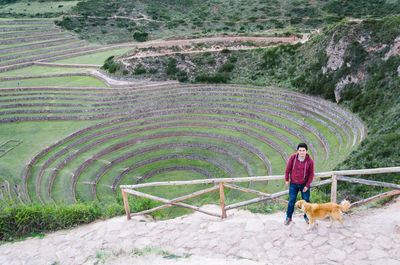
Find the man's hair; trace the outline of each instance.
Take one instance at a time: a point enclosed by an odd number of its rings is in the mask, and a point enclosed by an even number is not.
[[[299,143],[297,147],[297,150],[299,150],[299,148],[305,148],[308,152],[308,147],[306,143]]]

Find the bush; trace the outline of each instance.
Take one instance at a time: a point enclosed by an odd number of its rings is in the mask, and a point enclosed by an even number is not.
[[[274,47],[267,49],[264,53],[261,66],[264,68],[273,68],[277,67],[280,63],[279,57],[279,47]]]
[[[143,65],[142,65],[140,62],[134,70],[134,74],[137,75],[143,74],[147,72]]]
[[[147,41],[149,33],[142,31],[135,31],[133,35],[133,37],[136,41],[141,42]]]
[[[179,82],[186,82],[188,80],[188,76],[187,72],[183,71],[181,71],[176,74],[178,75],[176,75]]]
[[[114,56],[111,56],[107,58],[104,62],[103,67],[102,65],[101,69],[106,70],[110,69],[110,68],[114,63]]]
[[[77,203],[77,204],[66,206],[53,206],[37,205],[25,206],[21,205],[5,207],[0,214],[0,240],[2,241],[14,239],[16,237],[37,233],[39,233],[72,227],[77,225],[91,222],[101,217],[102,213],[101,207],[95,203],[87,204]]]
[[[0,213],[0,241],[8,241],[29,235],[36,234],[74,227],[81,224],[86,224],[101,218],[108,218],[125,214],[125,211],[121,195],[118,195],[116,199],[113,203],[103,204],[98,202],[84,203],[79,202],[72,205],[41,205],[37,204],[27,205],[2,205]],[[129,201],[131,212],[137,212],[149,209],[155,207],[156,203],[148,199],[140,198],[133,199],[129,196]],[[155,212],[153,216],[157,216],[162,213]]]
[[[167,64],[166,73],[169,76],[175,76],[179,71],[179,69],[177,67],[177,59],[176,59],[172,57],[171,56],[168,60]]]
[[[229,62],[227,62],[219,67],[218,72],[226,72],[224,73],[232,72],[235,66],[233,63],[228,61]]]
[[[206,74],[201,74],[195,77],[195,81],[197,82],[204,83],[226,83],[229,81],[229,77],[227,74],[223,73],[217,73],[212,75]]]

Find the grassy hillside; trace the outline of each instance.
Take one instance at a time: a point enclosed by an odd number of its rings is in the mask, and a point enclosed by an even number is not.
[[[111,2],[104,0],[90,0],[80,2],[71,9],[70,16],[64,16],[59,25],[67,29],[79,33],[81,37],[96,42],[115,42],[164,38],[181,38],[227,34],[231,35],[242,34],[251,35],[258,34],[265,35],[272,31],[284,29],[290,34],[306,31],[339,21],[345,17],[361,18],[396,14],[400,14],[400,3],[396,1],[368,0],[358,1],[354,0],[342,1],[333,0],[325,1],[318,1],[298,0],[294,1],[274,0],[258,0],[254,1],[234,0],[207,0],[203,1],[183,0],[177,0],[163,1],[159,0],[145,1],[116,0]]]

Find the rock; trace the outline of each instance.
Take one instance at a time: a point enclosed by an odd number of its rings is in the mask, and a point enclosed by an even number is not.
[[[314,241],[313,239],[312,245],[315,249],[316,248],[323,245],[324,244],[328,241],[328,237],[317,237]]]
[[[254,257],[252,253],[248,250],[244,249],[240,249],[237,254],[238,257],[249,259],[253,259]]]
[[[393,242],[390,238],[386,236],[380,235],[375,240],[375,244],[381,248],[386,249],[391,249],[393,246]]]
[[[345,249],[346,252],[349,253],[353,253],[354,250],[355,252],[356,248],[353,246],[346,246]]]
[[[328,243],[334,247],[337,248],[342,248],[343,244],[344,243],[340,240],[329,240]]]
[[[348,259],[345,262],[344,260],[344,265],[370,265],[374,264],[369,261],[365,260],[360,260],[354,259],[356,260]]]
[[[351,253],[348,253],[348,258],[354,260],[362,260],[367,258],[368,257],[367,252],[368,251],[355,251]]]
[[[210,222],[210,224],[208,226],[208,232],[214,232],[223,230],[224,224],[225,223],[219,222]]]
[[[273,242],[282,238],[283,237],[285,237],[285,234],[281,231],[276,231],[268,233],[267,233],[266,237],[269,241]]]
[[[281,254],[281,250],[278,248],[273,248],[268,251],[267,252],[267,257],[271,260],[277,260],[280,256]]]
[[[356,240],[357,239],[350,237],[352,238],[348,238],[344,239],[344,244],[347,246],[349,246],[353,244]]]
[[[307,241],[299,240],[291,238],[289,238],[283,243],[283,247],[286,248],[302,248],[304,245],[309,244]]]
[[[395,259],[400,260],[400,249],[398,246],[397,248],[390,250],[389,249],[389,254],[391,258]]]
[[[306,229],[305,228],[303,229],[297,226],[293,226],[293,227],[290,232],[291,232],[290,235],[298,240],[302,239],[304,236],[306,232]]]
[[[260,232],[264,230],[264,225],[262,221],[257,219],[250,219],[246,222],[245,231],[248,232]]]
[[[330,234],[329,232],[329,239],[332,240],[340,240],[344,239],[344,236],[338,233],[331,232]]]
[[[298,255],[298,249],[294,248],[283,248],[285,249],[281,251],[281,256],[283,256],[287,257],[292,258]]]
[[[263,246],[263,248],[267,251],[273,248],[273,246],[271,242],[267,241]]]
[[[358,233],[354,233],[354,236],[358,238],[362,238],[364,236],[362,234]]]
[[[310,253],[313,253],[314,249],[311,247],[307,245],[308,246],[304,246],[298,255],[304,259],[307,259],[307,261],[310,257]]]
[[[400,264],[400,260],[398,260],[383,258],[385,259],[380,259],[374,260],[374,264],[378,264],[391,265],[398,265]]]
[[[341,263],[346,259],[346,252],[342,250],[337,249],[333,248],[335,249],[330,249],[332,250],[328,253],[327,258],[330,260]]]
[[[318,230],[318,235],[323,236],[329,235],[328,234],[328,229],[325,224],[321,225],[323,224],[319,225]]]
[[[361,239],[362,240],[357,240],[354,244],[357,249],[362,250],[367,250],[371,249],[372,245],[371,247],[370,241],[365,240]]]
[[[308,241],[312,241],[313,239],[317,237],[317,236],[318,235],[309,233],[305,235],[304,236],[304,240]]]
[[[388,257],[388,253],[380,249],[379,249],[374,248],[369,251],[368,252],[368,256],[370,260],[380,259]]]

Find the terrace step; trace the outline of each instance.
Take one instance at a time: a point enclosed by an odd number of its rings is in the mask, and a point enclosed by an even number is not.
[[[53,21],[39,20],[10,20],[8,21],[0,21],[0,25],[14,25],[37,24],[54,25],[54,23]]]
[[[47,48],[35,51],[30,51],[16,54],[12,55],[4,56],[0,57],[0,62],[3,61],[21,58],[30,56],[35,55],[52,52],[54,51],[65,50],[81,47],[85,46],[83,42],[79,42],[77,43],[69,45],[59,46],[58,46],[51,48]]]
[[[85,44],[85,42],[74,38],[67,38],[65,39],[48,41],[24,45],[10,48],[6,48],[0,49],[0,54],[5,54],[17,52],[24,51],[41,48],[46,48],[54,46],[62,45],[70,43],[79,42],[83,44]]]
[[[37,56],[29,57],[31,58],[20,59],[13,61],[9,61],[1,63],[0,62],[0,67],[2,67],[10,65],[23,63],[28,62],[32,62],[45,59],[57,57],[67,54],[73,54],[73,57],[79,56],[81,53],[79,53],[83,50],[84,51],[96,49],[97,48],[89,47],[85,47],[87,48],[83,48],[72,50],[57,51],[51,54]]]
[[[0,27],[0,32],[8,32],[25,31],[42,30],[47,30],[54,29],[54,26],[32,26],[30,27]]]
[[[26,37],[16,38],[12,38],[0,40],[0,45],[4,45],[17,44],[31,42],[46,40],[51,40],[63,38],[69,38],[73,36],[69,33],[63,33],[49,34],[45,34],[43,33],[39,36]]]
[[[49,34],[58,33],[62,31],[59,29],[54,28],[54,29],[45,30],[37,31],[22,32],[18,32],[6,33],[0,34],[0,38],[4,39],[7,38],[23,37],[30,36],[36,36],[42,34]]]

